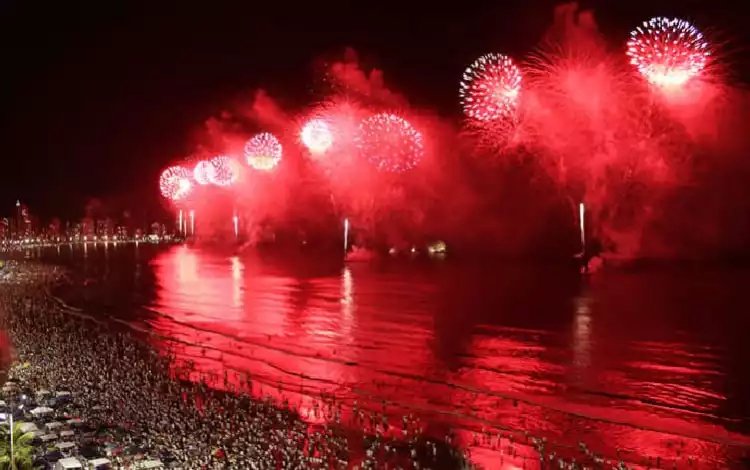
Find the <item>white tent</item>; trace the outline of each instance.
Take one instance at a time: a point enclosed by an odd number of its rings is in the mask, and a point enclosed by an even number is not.
[[[38,428],[35,423],[24,422],[19,424],[19,429],[20,429],[22,433],[36,432],[40,430]]]
[[[106,466],[111,465],[111,463],[109,459],[103,458],[96,458],[98,459],[89,460],[88,463],[89,470],[96,470],[97,468]]]
[[[31,414],[35,416],[36,417],[40,417],[48,415],[54,412],[55,411],[51,408],[47,407],[37,407],[32,410],[31,409]]]
[[[70,456],[69,458],[64,458],[57,461],[55,465],[55,470],[78,470],[83,468],[79,460]]]
[[[56,421],[52,421],[45,424],[45,428],[49,431],[53,431],[63,426],[62,423]]]
[[[75,444],[72,442],[64,442],[57,444],[57,448],[62,452],[69,451],[69,450],[74,448]]]
[[[164,467],[163,463],[159,460],[146,460],[148,461],[144,461],[139,464],[138,468],[143,469],[163,469]]]

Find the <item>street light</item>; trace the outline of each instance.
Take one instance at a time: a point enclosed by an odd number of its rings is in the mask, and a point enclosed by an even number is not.
[[[10,410],[10,468],[15,470],[16,466],[16,460],[13,447],[13,412],[15,411],[12,407]],[[19,405],[18,408],[19,410],[23,410],[23,405]]]
[[[10,418],[9,422],[10,426],[10,436],[11,464],[11,468],[15,470],[16,469],[16,465],[14,457],[14,426],[13,422],[15,409],[12,407],[10,407]],[[18,410],[23,410],[24,404],[18,406]],[[26,399],[26,395],[22,395],[22,400]]]

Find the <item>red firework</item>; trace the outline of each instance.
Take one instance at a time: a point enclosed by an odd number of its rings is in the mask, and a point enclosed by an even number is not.
[[[211,169],[208,173],[210,180],[210,182],[217,186],[223,187],[227,187],[233,184],[237,179],[239,175],[238,166],[234,160],[227,156],[216,156],[209,161]]]
[[[358,134],[356,138],[356,143],[361,154],[376,166],[377,170],[391,172],[401,172],[406,171],[416,166],[424,155],[423,139],[422,134],[403,118],[394,114],[386,113],[380,113],[364,120],[360,125]]]
[[[478,59],[465,70],[460,85],[459,93],[464,113],[470,118],[482,121],[488,121],[513,115],[517,107],[521,88],[521,72],[510,57],[500,54],[486,54]]]
[[[312,154],[321,154],[326,152],[334,143],[334,136],[330,124],[326,119],[320,118],[314,118],[307,121],[301,129],[300,138],[302,142]]]
[[[211,176],[213,171],[213,167],[210,162],[205,160],[200,160],[196,165],[193,171],[193,176],[196,182],[200,185],[206,185],[211,183]]]
[[[190,180],[190,172],[183,167],[178,165],[169,167],[162,172],[159,183],[161,194],[165,197],[174,201],[182,200],[189,194],[192,187]]]
[[[279,140],[271,133],[264,132],[256,135],[246,142],[244,152],[248,165],[258,170],[269,171],[276,167],[282,158],[282,146]]]
[[[661,17],[656,17],[644,23],[633,31],[627,45],[627,55],[631,58],[631,62],[650,83],[661,86],[678,86],[701,74],[706,67],[710,53],[710,49],[701,32],[688,22],[680,19],[669,19]]]

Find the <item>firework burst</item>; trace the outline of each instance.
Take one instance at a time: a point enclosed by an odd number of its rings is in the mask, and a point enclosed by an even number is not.
[[[360,153],[381,171],[392,172],[401,172],[406,171],[416,166],[424,155],[423,135],[406,120],[398,115],[387,113],[380,113],[365,119],[360,125],[358,134],[355,140]]]
[[[656,16],[631,32],[631,36],[627,43],[627,54],[630,58],[631,62],[637,69],[650,83],[660,86],[679,86],[702,73],[706,66],[710,55],[710,47],[700,31],[688,22],[677,18],[671,19]]]
[[[244,153],[247,163],[256,170],[269,171],[275,168],[282,158],[282,146],[277,137],[270,133],[264,132],[254,136],[244,145]]]
[[[227,187],[233,184],[239,178],[239,169],[237,163],[231,158],[223,155],[212,158],[209,162],[211,169],[208,173],[210,180],[210,182],[217,186],[223,187]]]
[[[161,194],[165,197],[174,201],[180,200],[184,198],[190,193],[192,186],[190,182],[190,172],[182,166],[172,166],[164,170],[161,175],[159,183]]]
[[[196,165],[193,171],[193,177],[196,182],[200,185],[206,185],[211,183],[211,175],[213,171],[213,166],[209,162],[205,160],[200,160]]]
[[[322,118],[314,118],[307,121],[302,128],[300,135],[301,140],[311,153],[316,154],[321,154],[326,152],[334,143],[334,135],[328,121]]]
[[[520,71],[511,58],[501,54],[486,54],[478,59],[465,70],[460,85],[459,93],[464,113],[470,118],[482,121],[489,121],[504,117],[512,116],[517,107],[520,94],[522,77]]]

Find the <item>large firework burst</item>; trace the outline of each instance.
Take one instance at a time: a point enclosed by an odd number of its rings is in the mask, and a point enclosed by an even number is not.
[[[403,118],[397,115],[389,113],[381,113],[370,117],[361,122],[356,141],[360,154],[375,165],[378,170],[390,172],[403,172],[416,166],[424,155],[423,139],[422,134]]]
[[[209,162],[211,169],[208,173],[208,175],[210,182],[217,186],[223,187],[227,187],[233,184],[239,177],[239,169],[237,163],[231,157],[221,155],[212,158]]]
[[[510,57],[500,54],[489,53],[479,58],[464,71],[459,92],[464,113],[470,118],[482,121],[488,121],[512,115],[517,107],[521,89],[521,72]]]
[[[210,162],[206,160],[200,160],[194,168],[193,173],[194,180],[200,185],[206,185],[211,183],[211,176],[214,169]]]
[[[702,33],[690,23],[681,19],[673,18],[655,17],[644,23],[631,32],[631,36],[627,43],[627,54],[630,58],[631,62],[650,83],[661,86],[680,86],[692,78],[700,75],[706,67],[710,53],[710,48]]]
[[[190,172],[182,166],[176,165],[167,168],[161,173],[159,184],[160,190],[162,195],[167,198],[176,201],[184,198],[190,193],[192,186],[190,180]]]
[[[258,170],[269,171],[276,167],[282,158],[282,146],[278,138],[272,134],[267,132],[263,132],[252,137],[244,146],[244,154],[248,165]]]
[[[334,134],[328,121],[319,117],[308,120],[303,126],[300,133],[300,138],[302,142],[312,154],[321,154],[326,152],[334,143]]]

